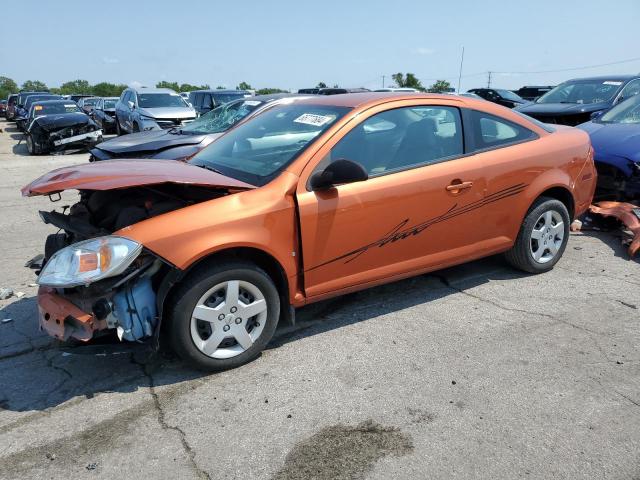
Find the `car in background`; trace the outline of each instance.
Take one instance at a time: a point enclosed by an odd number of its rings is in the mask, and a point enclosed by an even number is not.
[[[0,100],[0,116],[5,117],[6,117],[7,107],[7,105],[8,101],[4,99],[2,100]]]
[[[370,92],[371,90],[364,88],[321,88],[318,92],[319,95],[334,95],[352,93],[361,93]]]
[[[90,114],[93,109],[100,98],[98,97],[82,97],[84,98],[80,98],[77,102],[78,105],[85,113]]]
[[[524,86],[517,90],[513,90],[513,92],[522,98],[529,101],[533,101],[549,91],[555,87],[553,86]]]
[[[595,114],[592,120],[577,127],[588,133],[595,152],[595,163],[598,174],[597,188],[595,196],[597,200],[631,201],[640,200],[640,95],[636,95],[620,103],[602,114]]]
[[[8,121],[12,121],[15,117],[16,113],[16,103],[18,98],[18,94],[9,94],[7,98],[7,108],[5,116]]]
[[[161,88],[130,88],[123,91],[115,107],[116,131],[117,135],[153,130],[166,130],[177,127],[182,127],[196,118],[196,111],[177,93],[171,89]]]
[[[176,160],[186,160],[207,146],[232,127],[271,106],[288,103],[304,97],[293,94],[273,94],[239,99],[226,103],[199,117],[188,125],[168,130],[157,130],[136,133],[122,137],[118,137],[102,142],[90,151],[89,161],[107,160],[117,158],[150,158]]]
[[[442,94],[449,95],[454,95],[471,98],[474,98],[478,100],[484,100],[483,98],[476,94],[475,93],[465,92],[458,93],[454,92],[442,92]]]
[[[18,117],[20,112],[24,107],[27,98],[32,95],[41,95],[50,94],[49,90],[43,90],[41,91],[22,91],[18,93],[17,99],[15,104],[15,108],[14,119]],[[25,115],[29,112],[23,112]]]
[[[308,94],[314,95],[319,93],[320,88],[314,87],[316,88],[306,88],[298,89],[297,93],[299,94],[303,94],[310,95]]]
[[[593,113],[605,110],[640,92],[640,75],[613,75],[573,79],[562,83],[545,94],[532,103],[517,108],[517,110],[545,123],[558,124],[573,126],[589,121]]]
[[[30,109],[34,102],[38,101],[62,99],[61,95],[56,95],[48,93],[43,94],[36,94],[30,95],[26,97],[24,105],[17,110],[17,115],[15,119],[16,125],[18,130],[22,131],[26,130]]]
[[[106,97],[104,98],[98,98],[98,99],[94,107],[89,114],[92,119],[102,130],[104,134],[112,134],[116,133],[115,106],[119,98],[120,97]]]
[[[513,108],[531,103],[509,90],[503,89],[481,88],[469,89],[467,93],[473,93],[488,101],[504,106],[508,108]]]
[[[387,88],[382,88],[374,90],[372,91],[379,92],[397,92],[416,93],[420,91],[414,88],[402,87],[385,87]]]
[[[89,116],[80,109],[76,103],[67,99],[36,101],[32,104],[28,118],[28,123],[25,133],[27,149],[30,155],[35,155],[68,149],[79,149],[90,148],[102,140],[102,132]]]
[[[94,97],[94,95],[86,94],[69,94],[71,95],[66,95],[65,97],[77,103],[80,99]]]
[[[250,97],[252,96],[251,92],[244,90],[225,90],[220,89],[216,90],[196,90],[189,92],[188,101],[196,111],[198,115],[202,115],[219,106],[234,100]]]
[[[40,177],[22,189],[23,196],[48,195],[68,190],[80,190],[79,202],[65,211],[40,211],[40,219],[65,231],[48,238],[38,282],[39,327],[59,339],[88,340],[110,332],[128,341],[153,341],[163,334],[178,355],[196,367],[213,372],[234,368],[257,358],[273,336],[279,322],[292,322],[295,308],[332,297],[501,253],[516,269],[539,274],[552,270],[567,249],[570,222],[589,208],[596,180],[589,135],[577,129],[550,127],[488,102],[461,97],[373,93],[306,99],[270,108],[232,129],[186,162],[170,162],[150,159],[97,162],[60,168]]]

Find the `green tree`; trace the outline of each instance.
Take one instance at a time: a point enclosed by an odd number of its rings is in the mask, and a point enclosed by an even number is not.
[[[18,87],[14,80],[8,77],[0,76],[0,99],[6,99],[9,94],[18,92]]]
[[[224,90],[227,88],[224,86],[220,85],[215,88],[218,90]]]
[[[43,82],[39,81],[27,80],[22,85],[22,90],[29,91],[41,91],[48,90],[48,89],[47,85]]]
[[[66,82],[61,85],[60,90],[62,94],[93,94],[92,87],[88,81],[79,79],[72,81]]]
[[[178,83],[178,82],[159,81],[161,82],[156,83],[156,88],[166,88],[171,89],[177,92],[181,91],[180,90],[180,87]]]
[[[236,88],[236,90],[253,90],[252,86],[246,82],[243,81],[239,83],[239,84]]]
[[[327,87],[326,83],[325,83],[321,81],[322,82],[318,82],[318,85],[317,83],[316,88],[327,88]]]
[[[256,90],[256,94],[259,95],[265,95],[279,93],[290,93],[288,92],[290,91],[277,88],[261,88],[263,89]]]
[[[92,93],[97,96],[104,97],[119,97],[124,89],[127,87],[123,84],[114,84],[107,82],[100,82],[92,87]]]
[[[450,90],[451,86],[449,82],[444,80],[437,80],[436,82],[429,87],[428,91],[434,93],[439,93],[446,92]]]
[[[210,88],[211,87],[207,84],[201,85],[200,86],[188,84],[189,83],[184,83],[180,85],[179,91],[182,92],[189,92],[195,90],[209,90]]]
[[[390,75],[398,87],[403,88],[414,88],[421,91],[425,90],[420,81],[413,73],[407,73],[405,76],[402,72]]]

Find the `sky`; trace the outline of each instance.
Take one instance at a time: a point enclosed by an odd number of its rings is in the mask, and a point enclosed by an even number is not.
[[[58,0],[20,0],[4,4],[0,74],[14,79],[19,84],[28,79],[44,81],[50,88],[74,79],[154,86],[159,80],[233,88],[243,80],[255,88],[276,87],[286,89],[312,87],[321,81],[330,86],[378,88],[391,83],[390,75],[396,72],[413,72],[426,87],[438,79],[449,80],[457,88],[462,46],[465,50],[461,91],[487,85],[487,71],[493,71],[492,87],[514,89],[524,85],[552,85],[574,77],[640,72],[640,0],[590,0],[480,1],[466,0],[428,1],[328,0],[309,2],[300,0],[227,2],[196,0],[183,2],[151,0]],[[634,62],[563,72],[559,70],[617,62],[635,58]],[[547,73],[518,73],[552,71]]]

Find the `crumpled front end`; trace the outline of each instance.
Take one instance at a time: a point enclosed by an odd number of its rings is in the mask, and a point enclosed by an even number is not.
[[[29,128],[28,132],[36,145],[36,149],[43,153],[52,151],[68,149],[68,148],[77,149],[83,148],[84,149],[91,148],[101,141],[102,137],[102,131],[96,128],[95,124],[89,122],[66,126],[59,128],[44,127],[36,120]]]
[[[631,232],[633,237],[629,245],[628,250],[629,256],[634,257],[640,250],[640,206],[629,203],[607,201],[603,201],[595,204],[590,207],[590,212],[607,217],[613,217],[617,219]]]

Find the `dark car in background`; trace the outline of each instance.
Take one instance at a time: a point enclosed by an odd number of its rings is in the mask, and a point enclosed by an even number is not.
[[[517,90],[513,90],[513,92],[522,98],[529,101],[534,101],[539,97],[543,95],[555,87],[556,86],[524,86]]]
[[[109,134],[116,133],[115,112],[115,106],[119,98],[120,97],[107,97],[105,98],[98,98],[94,106],[89,115],[96,124],[102,129],[104,134]]]
[[[121,137],[117,137],[103,142],[91,150],[90,161],[107,160],[117,158],[147,158],[181,160],[186,160],[207,146],[225,132],[247,118],[254,116],[270,106],[294,101],[298,99],[308,97],[291,94],[273,94],[235,100],[222,105],[203,115],[184,127],[167,130],[157,130],[136,133]]]
[[[15,119],[18,130],[24,131],[28,125],[28,118],[30,109],[34,102],[41,101],[50,100],[54,100],[63,99],[63,97],[59,95],[50,94],[36,94],[30,95],[26,97],[24,105],[17,110],[16,118]]]
[[[539,98],[534,102],[515,109],[545,123],[560,124],[574,126],[589,121],[593,113],[605,110],[640,92],[640,75],[612,75],[569,80],[557,86]]]
[[[78,105],[85,113],[90,114],[93,109],[100,98],[98,97],[82,97],[84,98],[80,98],[77,102]]]
[[[202,115],[212,110],[213,109],[231,101],[252,96],[251,92],[243,90],[225,90],[219,89],[217,90],[197,90],[189,92],[188,102],[191,104],[196,111],[198,115]]]
[[[68,99],[69,99],[77,103],[80,99],[85,98],[94,97],[93,95],[87,94],[70,94],[72,95],[68,95]]]
[[[509,90],[503,89],[479,88],[468,90],[468,93],[473,93],[488,101],[504,106],[508,108],[512,108],[528,104],[529,102],[513,92]]]
[[[30,110],[27,127],[25,133],[27,148],[31,156],[70,148],[74,149],[89,148],[102,141],[102,132],[94,122],[78,107],[76,103],[68,99],[39,101],[33,103]]]
[[[627,201],[640,199],[640,95],[636,95],[620,103],[604,113],[578,127],[589,134],[595,153],[594,159],[598,175],[596,192],[595,196],[596,200],[606,200]]]
[[[5,116],[8,121],[12,121],[15,117],[16,113],[16,104],[18,96],[18,94],[9,94],[7,100],[7,107]]]
[[[3,99],[4,100],[0,100],[0,116],[6,117],[7,105],[8,101]]]
[[[361,93],[370,92],[371,90],[364,88],[321,88],[316,94],[323,95],[333,95],[351,93]]]
[[[124,90],[116,104],[116,131],[118,135],[153,130],[169,129],[184,126],[193,120],[196,116],[195,110],[177,93],[171,89],[161,88],[130,88]]]
[[[319,93],[320,88],[301,88],[303,89],[299,89],[297,93],[300,94],[310,94],[314,95]]]

